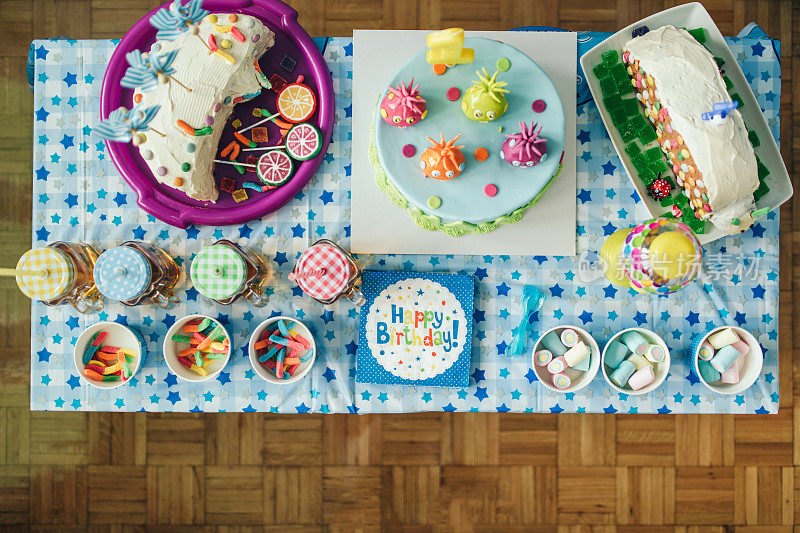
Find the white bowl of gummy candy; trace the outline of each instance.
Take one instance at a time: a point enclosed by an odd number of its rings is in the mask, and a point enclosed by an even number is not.
[[[603,349],[602,358],[603,375],[610,386],[615,390],[621,393],[631,395],[641,395],[649,393],[659,387],[665,380],[668,374],[670,365],[670,356],[668,347],[661,337],[654,332],[644,328],[634,327],[619,332],[610,339]]]
[[[552,328],[548,330],[539,338],[534,346],[532,357],[532,363],[535,374],[543,386],[556,392],[565,393],[575,392],[587,386],[595,376],[600,366],[600,351],[597,343],[590,334],[583,329],[576,326],[565,325]]]
[[[761,373],[763,362],[763,351],[757,339],[749,332],[736,326],[722,326],[711,330],[693,345],[692,353],[694,369],[701,382],[712,391],[721,394],[738,394],[752,386]]]

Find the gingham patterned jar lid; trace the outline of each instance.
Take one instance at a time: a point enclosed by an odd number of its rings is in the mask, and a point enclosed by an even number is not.
[[[243,258],[236,250],[228,246],[216,244],[205,248],[199,252],[191,264],[190,273],[193,284],[199,292],[208,297],[217,300],[227,299],[237,293],[241,288],[246,278],[246,266]]]
[[[150,284],[152,273],[151,266],[147,258],[140,252],[128,246],[118,246],[105,251],[97,259],[94,269],[94,280],[98,290],[107,298],[119,301],[131,300],[142,294]]]
[[[38,273],[20,274],[16,276],[17,283],[24,294],[34,300],[49,301],[59,298],[70,288],[73,278],[73,267],[71,261],[64,253],[57,249],[49,247],[33,248],[25,253],[18,262],[16,269],[21,270],[38,271]]]
[[[296,265],[294,272],[296,282],[305,293],[314,298],[321,300],[327,300],[335,297],[342,293],[346,287],[351,275],[349,263],[344,252],[337,247],[326,243],[321,243],[312,246],[302,254]]]

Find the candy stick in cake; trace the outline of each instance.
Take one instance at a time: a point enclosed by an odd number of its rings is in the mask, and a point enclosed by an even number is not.
[[[235,132],[240,134],[250,130],[251,129],[259,125],[268,121],[272,120],[281,115],[278,113],[276,113],[272,115],[254,123],[249,126]]]
[[[190,0],[185,4],[180,0],[173,0],[169,7],[160,9],[150,18],[150,24],[159,30],[156,35],[157,39],[171,41],[178,37],[181,33],[188,30],[196,35],[196,27],[209,12],[202,8],[202,0]]]
[[[285,148],[285,145],[277,145],[275,146],[270,146],[251,148],[246,148],[240,150],[242,151],[265,151],[277,149],[281,149]]]
[[[217,163],[227,164],[237,166],[251,168],[255,169],[257,166],[253,164],[240,163],[233,161],[229,161],[213,159],[212,162]]]
[[[130,112],[126,108],[121,107],[113,111],[106,120],[100,122],[94,129],[97,135],[108,140],[118,142],[133,142],[135,146],[141,144],[145,139],[141,131],[151,130],[164,137],[164,134],[150,127],[149,124],[160,110],[160,105],[143,108],[137,104]]]
[[[189,92],[193,91],[174,77],[175,70],[172,66],[180,50],[176,49],[164,54],[158,54],[160,46],[156,41],[148,54],[135,50],[125,55],[130,65],[120,82],[123,87],[134,89],[139,89],[143,92],[148,92],[156,88],[158,84],[165,84],[172,80]]]

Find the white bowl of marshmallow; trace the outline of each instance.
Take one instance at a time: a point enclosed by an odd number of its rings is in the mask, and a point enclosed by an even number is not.
[[[711,390],[720,394],[738,394],[750,387],[760,375],[763,364],[763,351],[758,341],[750,332],[736,326],[723,326],[711,330],[700,338],[695,338],[692,351],[695,371],[701,382]]]
[[[633,327],[622,331],[613,336],[604,347],[602,357],[603,375],[610,386],[618,392],[630,395],[641,395],[651,392],[664,382],[669,372],[670,360],[669,349],[661,337],[652,331],[638,327]]]
[[[558,326],[548,330],[539,338],[534,346],[533,355],[533,368],[536,375],[543,386],[556,392],[565,393],[575,392],[587,386],[595,376],[600,366],[600,352],[598,344],[588,332],[576,326]]]

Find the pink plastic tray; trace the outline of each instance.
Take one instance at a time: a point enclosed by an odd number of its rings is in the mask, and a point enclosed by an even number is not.
[[[259,218],[280,208],[299,192],[308,182],[317,170],[327,150],[333,128],[335,103],[331,77],[327,66],[314,42],[297,22],[297,12],[278,0],[205,0],[203,7],[212,12],[233,12],[256,16],[275,34],[275,45],[265,53],[259,63],[263,72],[268,77],[275,72],[291,83],[300,75],[318,97],[318,108],[310,121],[320,129],[323,139],[322,149],[317,156],[296,166],[295,173],[289,182],[277,189],[264,193],[248,190],[249,199],[237,204],[227,192],[222,192],[217,203],[195,201],[179,191],[158,182],[140,155],[138,149],[129,143],[106,142],[110,156],[125,181],[135,190],[138,205],[147,212],[173,226],[184,228],[191,224],[216,226],[238,224]],[[101,116],[104,120],[118,106],[132,107],[132,91],[121,87],[119,82],[128,66],[125,54],[135,49],[147,50],[155,40],[156,29],[148,23],[151,16],[160,8],[167,7],[167,2],[152,11],[137,22],[120,42],[110,60],[103,81],[101,96]],[[260,96],[236,106],[231,119],[239,117],[246,126],[257,119],[250,114],[254,107],[275,109],[276,92],[265,89]],[[214,172],[218,179],[223,176],[236,179],[238,188],[242,181],[259,181],[254,172],[248,172],[242,177],[232,168]],[[278,65],[285,54],[297,60],[296,68],[289,74]],[[232,138],[233,129],[227,126],[219,145],[224,147]],[[279,135],[277,127],[272,122],[268,125],[271,140]]]

